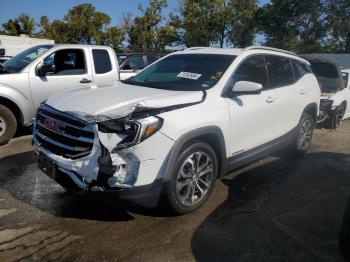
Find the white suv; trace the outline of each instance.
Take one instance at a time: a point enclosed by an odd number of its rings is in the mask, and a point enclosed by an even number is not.
[[[173,210],[179,213],[188,213],[200,207],[207,199],[213,189],[216,180],[236,168],[263,157],[282,147],[288,147],[293,155],[302,155],[308,150],[319,108],[320,88],[308,62],[290,52],[264,47],[251,47],[244,49],[218,49],[197,47],[174,53],[159,60],[131,78],[111,87],[95,89],[82,89],[55,95],[39,107],[34,127],[34,143],[39,156],[38,164],[41,169],[64,187],[90,191],[113,191],[119,198],[149,207],[156,205],[161,195]]]

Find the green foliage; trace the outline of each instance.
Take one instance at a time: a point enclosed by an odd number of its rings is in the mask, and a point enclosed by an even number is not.
[[[163,51],[166,46],[170,45],[175,42],[178,38],[176,29],[171,21],[166,21],[162,15],[162,9],[167,6],[167,0],[150,0],[149,5],[145,8],[139,4],[139,10],[142,15],[132,18],[131,14],[124,15],[124,24],[123,26],[128,35],[129,49],[136,51]]]
[[[350,0],[328,0],[328,3],[326,11],[328,15],[327,18],[327,22],[330,28],[331,28],[330,32],[330,36],[327,41],[327,47],[331,52],[344,53],[350,53]]]
[[[270,4],[265,5],[259,12],[259,16],[260,30],[266,35],[266,45],[299,52],[318,52],[322,51],[322,39],[324,38],[326,31],[326,27],[324,10],[324,6],[322,0],[272,0]]]
[[[35,23],[33,18],[32,18],[28,15],[24,13],[22,14],[16,18],[14,20],[10,19],[2,25],[4,29],[5,33],[16,36],[22,34],[26,34],[30,36],[32,36],[34,32],[35,28]]]

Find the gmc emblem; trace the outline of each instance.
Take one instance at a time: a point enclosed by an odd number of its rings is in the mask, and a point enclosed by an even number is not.
[[[64,128],[66,126],[56,121],[49,118],[45,118],[44,123],[43,121],[43,126],[47,129],[56,133],[62,134],[65,132],[60,128]]]

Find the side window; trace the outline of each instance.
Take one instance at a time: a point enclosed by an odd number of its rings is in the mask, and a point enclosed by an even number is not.
[[[269,80],[269,86],[270,88],[274,88],[291,85],[295,82],[294,79],[293,71],[290,59],[285,57],[272,55],[267,55],[266,58]]]
[[[234,74],[231,80],[232,85],[238,81],[248,81],[262,84],[265,90],[268,86],[268,79],[265,60],[263,56],[253,56],[244,61],[239,67]]]
[[[299,61],[293,60],[291,60],[292,62],[295,78],[296,82],[297,81],[304,76],[304,75],[312,72],[311,67],[308,65]]]
[[[148,65],[152,64],[154,62],[159,59],[159,57],[154,55],[149,55],[151,56],[147,56],[147,59]]]
[[[112,67],[109,55],[107,50],[101,49],[93,49],[92,52],[94,64],[95,72],[97,74],[103,74],[111,71],[112,69]]]
[[[139,55],[140,56],[131,56],[126,59],[121,66],[121,70],[136,70],[141,69],[145,67],[145,62],[144,64],[143,56]]]
[[[84,74],[86,71],[85,59],[84,55],[84,51],[80,49],[67,49],[63,50],[59,50],[48,57],[44,59],[44,65],[52,65],[52,71],[47,75],[77,75]]]

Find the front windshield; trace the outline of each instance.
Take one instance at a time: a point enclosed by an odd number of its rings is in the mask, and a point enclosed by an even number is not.
[[[235,56],[229,55],[207,54],[179,54],[177,55],[171,55],[153,64],[135,76],[122,82],[129,84],[161,89],[181,91],[197,91],[206,90],[214,86],[220,79],[229,66],[235,58]]]
[[[38,46],[35,46],[25,50],[4,63],[4,65],[8,71],[13,72],[18,72],[28,65],[29,64],[39,56],[54,46],[52,45],[42,45]]]

